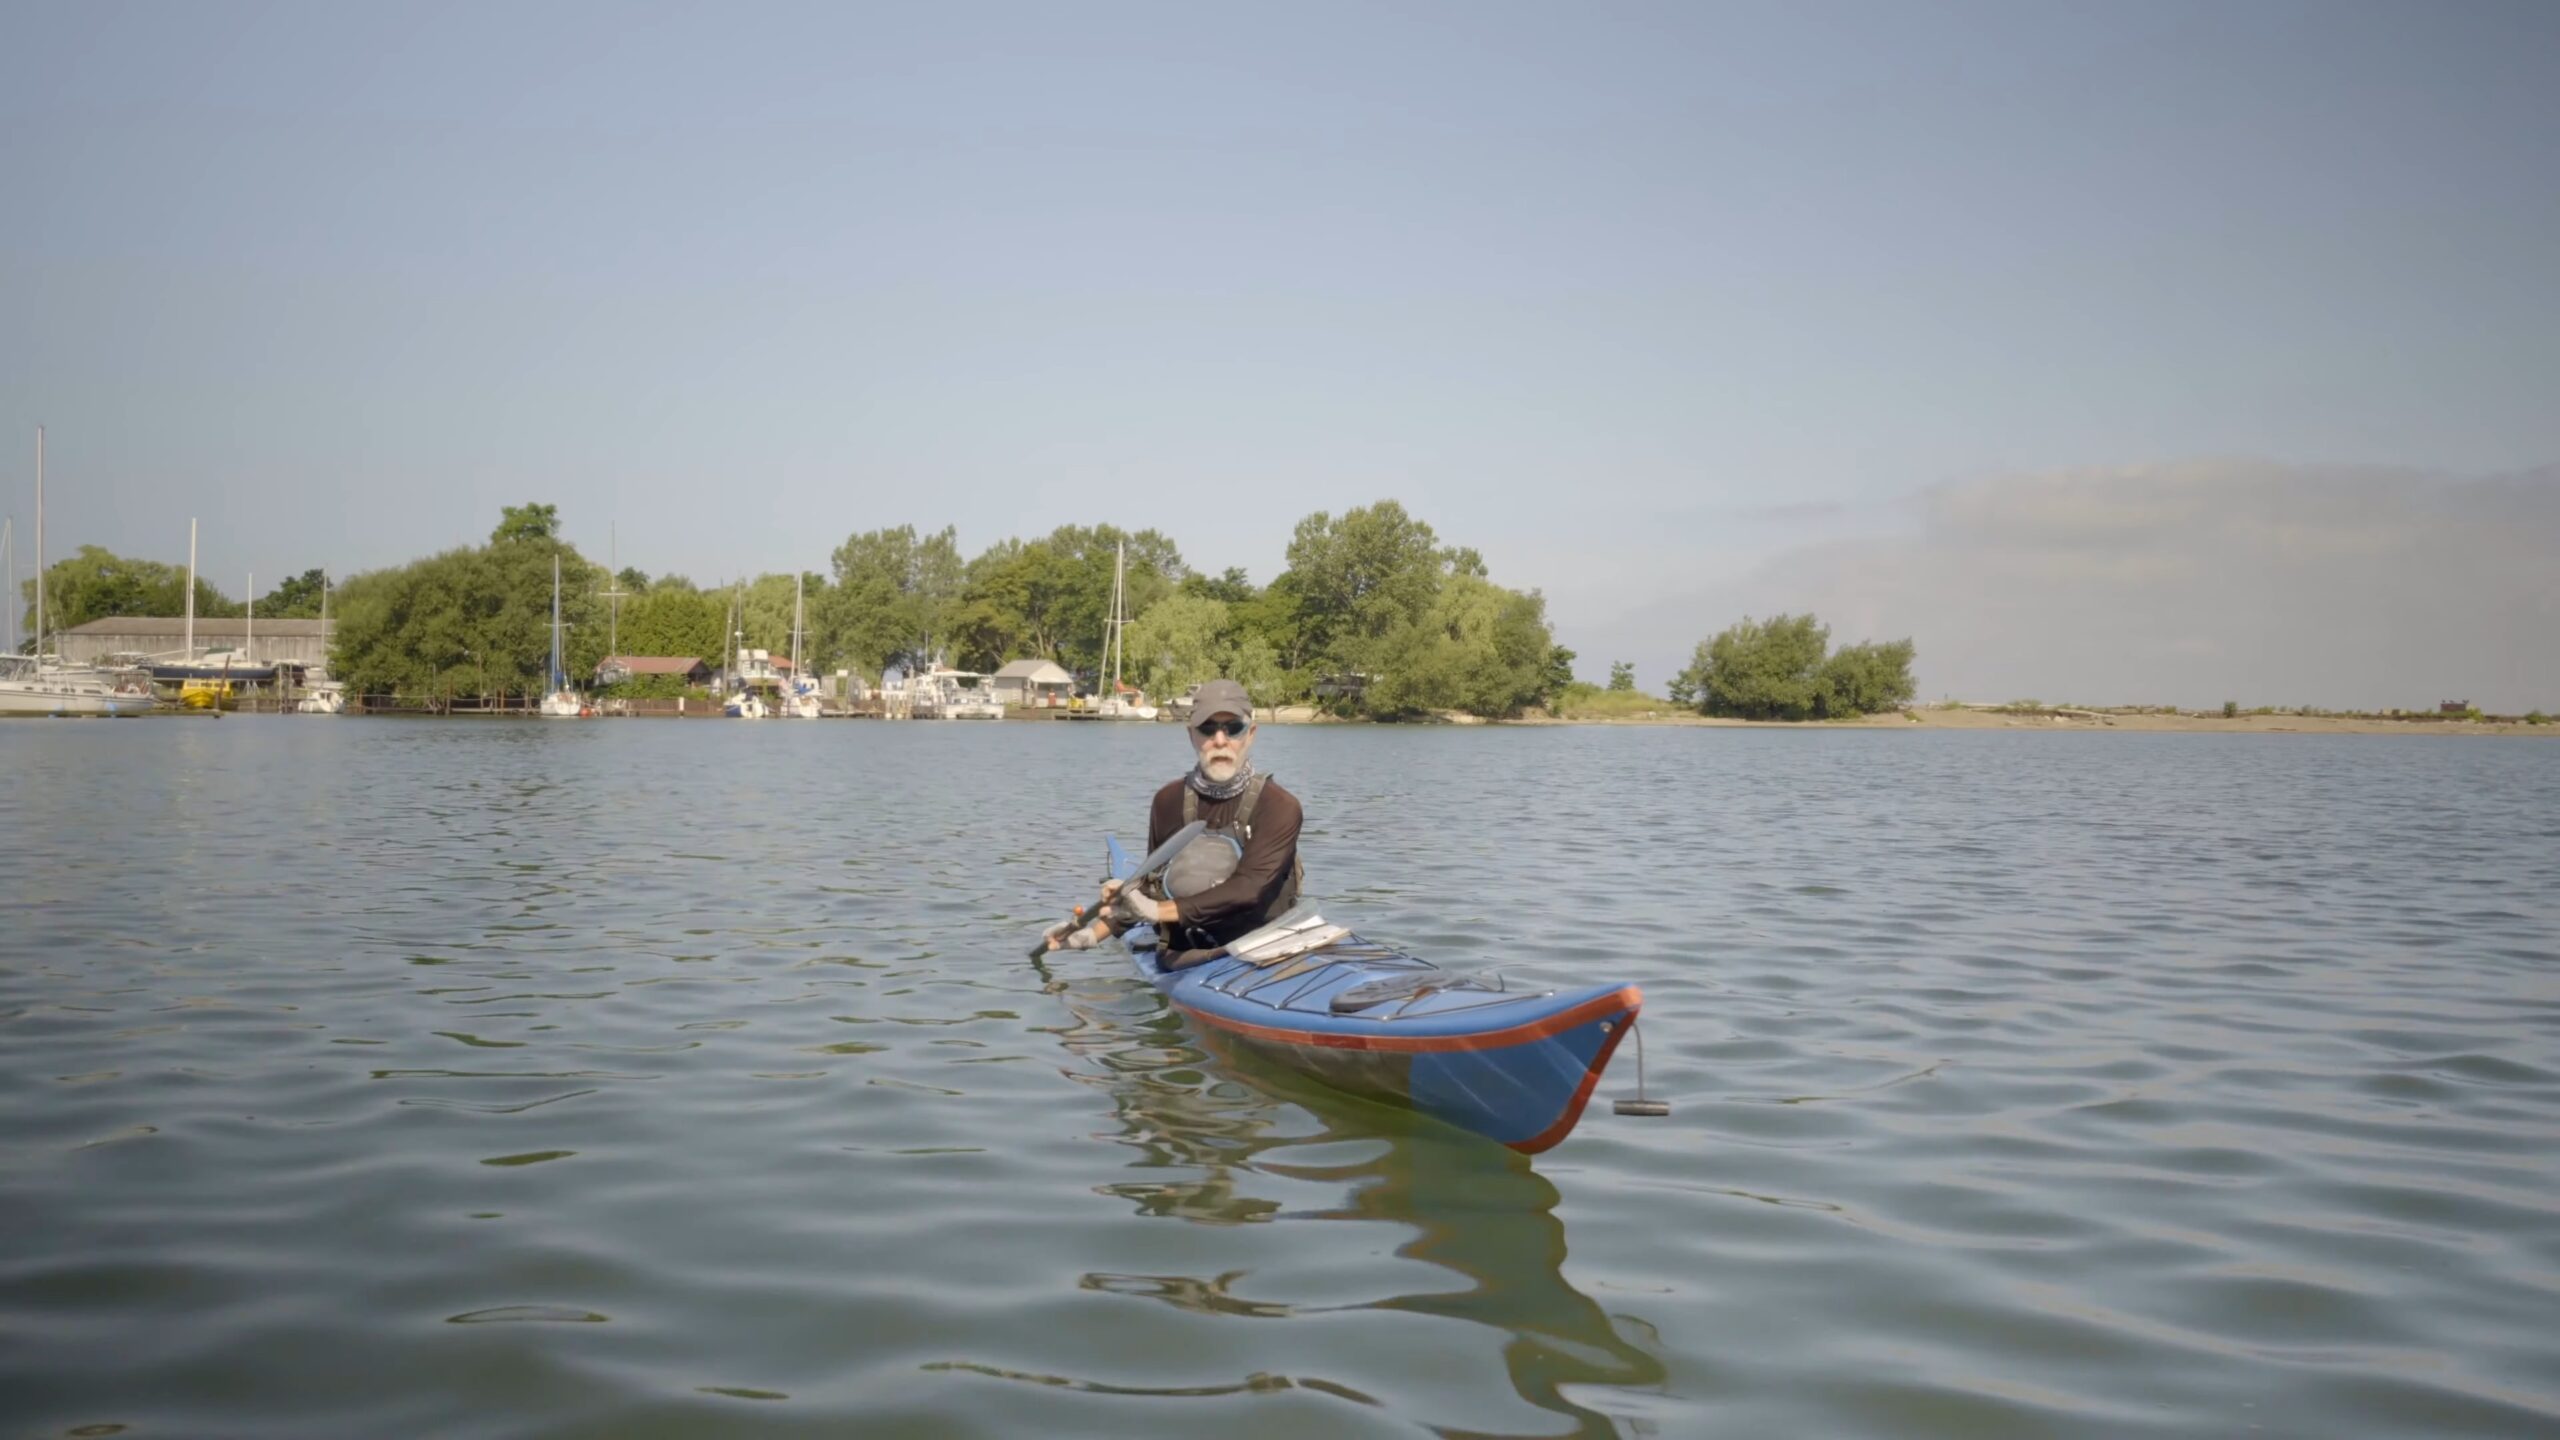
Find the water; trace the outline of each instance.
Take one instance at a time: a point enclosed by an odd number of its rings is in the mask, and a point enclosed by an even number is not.
[[[1589,1118],[1538,1160],[1212,1061],[1115,953],[1025,964],[1020,947],[1099,871],[1102,828],[1141,829],[1147,788],[1183,763],[1170,726],[422,722],[236,718],[0,727],[9,794],[0,860],[0,1433],[13,1436],[1502,1435],[2529,1435],[2560,1429],[2560,751],[2530,740],[1845,732],[1270,729],[1259,757],[1307,800],[1310,879],[1329,916],[1449,960],[1496,959],[1515,981],[1641,983],[1649,1078],[1671,1119]],[[1632,1091],[1627,1049],[1602,1094]]]

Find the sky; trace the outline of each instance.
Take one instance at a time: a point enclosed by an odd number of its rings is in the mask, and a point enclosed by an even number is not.
[[[1513,586],[1539,589],[1588,679],[1622,658],[1659,689],[1703,637],[1746,615],[1814,607],[1841,640],[1912,637],[1928,698],[2560,707],[2560,7],[2545,3],[1507,4],[115,5],[16,0],[0,14],[0,497],[31,560],[34,427],[47,426],[47,540],[181,562],[196,517],[205,572],[230,593],[317,565],[345,574],[484,539],[504,503],[553,502],[587,554],[704,581],[807,567],[854,530],[956,524],[964,550],[1074,522],[1165,529],[1196,567],[1275,575],[1298,518],[1394,497]]]

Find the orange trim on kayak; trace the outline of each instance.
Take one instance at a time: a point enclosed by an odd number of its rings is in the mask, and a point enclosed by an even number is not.
[[[1629,1023],[1615,1027],[1607,1034],[1576,1091],[1556,1121],[1545,1130],[1527,1140],[1503,1143],[1524,1154],[1538,1154],[1561,1142],[1576,1126],[1614,1049],[1635,1024],[1632,1014]]]
[[[1632,1016],[1643,1004],[1640,988],[1628,985],[1581,1003],[1568,1010],[1502,1030],[1452,1035],[1391,1035],[1321,1032],[1262,1026],[1234,1020],[1176,1001],[1176,1008],[1216,1028],[1253,1039],[1309,1047],[1397,1053],[1426,1053],[1501,1049],[1539,1040],[1621,1011]],[[1599,1054],[1604,1058],[1626,1027],[1616,1028]],[[1576,1109],[1592,1083],[1588,1077]]]

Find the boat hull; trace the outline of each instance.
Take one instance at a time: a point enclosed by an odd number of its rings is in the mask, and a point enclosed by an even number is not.
[[[1131,933],[1133,962],[1213,1047],[1281,1067],[1346,1093],[1407,1107],[1529,1154],[1559,1144],[1576,1126],[1613,1052],[1636,1023],[1643,997],[1633,985],[1606,984],[1542,993],[1487,988],[1400,951],[1349,935],[1304,960],[1261,966],[1225,957],[1176,971],[1165,970],[1144,929]],[[1418,993],[1344,1014],[1333,1003],[1353,988],[1385,980],[1413,987]],[[1115,843],[1111,851],[1115,871],[1125,871],[1130,859]]]

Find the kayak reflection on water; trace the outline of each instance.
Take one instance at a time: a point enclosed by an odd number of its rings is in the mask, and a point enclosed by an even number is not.
[[[1197,1396],[1298,1387],[1389,1409],[1404,1418],[1475,1433],[1618,1435],[1621,1421],[1589,1406],[1590,1387],[1658,1388],[1667,1376],[1661,1360],[1621,1331],[1649,1337],[1651,1327],[1635,1316],[1613,1317],[1564,1276],[1567,1245],[1557,1189],[1522,1154],[1396,1108],[1356,1100],[1241,1055],[1211,1054],[1149,990],[1118,979],[1052,982],[1077,1019],[1062,1038],[1089,1065],[1068,1072],[1108,1095],[1119,1126],[1095,1136],[1131,1151],[1124,1178],[1098,1183],[1097,1192],[1131,1202],[1136,1214],[1229,1231],[1233,1238],[1146,1249],[1219,1258],[1201,1274],[1135,1268],[1086,1272],[1083,1289],[1153,1300],[1193,1317],[1300,1322],[1255,1333],[1256,1375],[1175,1373],[1142,1393]],[[1499,1360],[1519,1401],[1574,1422],[1560,1433],[1551,1421],[1482,1426],[1487,1410],[1512,1404],[1483,1394],[1483,1364],[1464,1359],[1468,1330],[1389,1328],[1401,1338],[1393,1356],[1343,1340],[1378,1331],[1360,1316],[1381,1311],[1463,1322],[1498,1336]],[[1417,1262],[1447,1283],[1423,1282]]]

